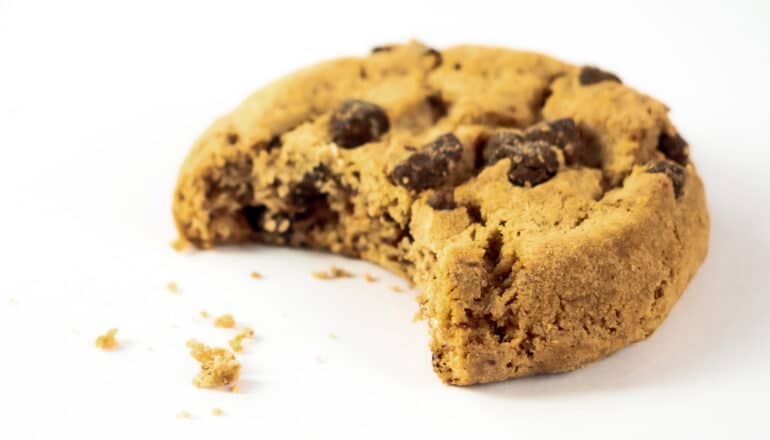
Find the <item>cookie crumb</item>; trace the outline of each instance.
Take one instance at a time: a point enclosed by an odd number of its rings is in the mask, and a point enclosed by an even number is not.
[[[224,413],[222,409],[220,408],[213,408],[211,411],[212,415],[217,416],[222,416]]]
[[[260,279],[263,277],[261,273],[254,271],[253,270],[250,274],[250,277],[253,279]]]
[[[210,317],[210,314],[205,310],[201,310],[199,313],[199,314],[202,318],[206,319]]]
[[[171,281],[167,283],[166,287],[169,292],[174,293],[178,293],[179,291],[179,289],[177,283],[173,281]]]
[[[337,335],[335,333],[331,332],[328,335],[329,339],[335,340],[337,339]]]
[[[379,279],[375,277],[368,272],[364,274],[364,277],[365,281],[370,283],[379,281],[377,280]]]
[[[111,328],[103,335],[98,336],[95,341],[96,347],[105,350],[111,350],[117,348],[119,344],[115,338],[115,336],[118,330],[115,328]]]
[[[191,356],[200,363],[200,370],[197,376],[193,380],[193,384],[200,388],[214,388],[234,384],[239,378],[241,366],[234,354],[225,348],[217,347],[210,347],[194,339],[190,339],[186,345],[190,350]]]
[[[240,393],[240,387],[236,384],[237,385],[233,385],[230,389],[230,392],[235,393]]]
[[[234,318],[232,314],[223,314],[215,319],[214,324],[216,327],[225,328],[235,328],[235,322]]]
[[[418,310],[413,316],[412,318],[412,322],[418,322],[423,320],[426,319],[426,318],[422,310]]]
[[[242,341],[247,338],[251,338],[254,336],[254,332],[250,327],[245,327],[241,332],[228,342],[232,350],[239,353],[243,351]]]
[[[191,419],[192,417],[191,413],[185,410],[179,412],[176,416],[177,419]]]
[[[393,286],[389,286],[390,290],[394,292],[395,293],[399,293],[403,292],[403,289],[401,287],[394,285]]]
[[[328,272],[316,272],[312,274],[316,279],[326,280],[341,278],[350,278],[354,276],[353,273],[347,271],[332,264]]]

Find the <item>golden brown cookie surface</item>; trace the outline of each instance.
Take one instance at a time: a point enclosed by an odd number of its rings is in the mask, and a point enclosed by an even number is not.
[[[455,384],[486,382],[531,374],[574,369],[651,334],[667,314],[705,257],[709,224],[702,184],[689,158],[688,146],[667,118],[667,106],[624,85],[617,76],[594,67],[576,67],[538,54],[475,46],[457,46],[440,52],[417,43],[379,48],[367,57],[335,60],[302,70],[259,90],[228,115],[215,122],[198,141],[182,167],[174,201],[174,213],[181,235],[197,246],[256,241],[324,249],[369,260],[399,272],[419,285],[421,309],[429,322],[434,367],[443,381]]]

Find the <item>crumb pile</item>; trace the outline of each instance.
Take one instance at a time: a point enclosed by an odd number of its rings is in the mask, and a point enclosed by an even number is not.
[[[218,347],[210,347],[196,340],[192,339],[187,342],[187,346],[190,348],[192,357],[196,359],[200,364],[200,370],[197,376],[193,380],[193,384],[201,388],[213,388],[235,384],[239,378],[240,374],[241,365],[233,353],[226,349]]]

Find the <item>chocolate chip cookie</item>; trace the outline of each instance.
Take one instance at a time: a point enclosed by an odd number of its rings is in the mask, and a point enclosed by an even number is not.
[[[574,66],[540,54],[477,46],[459,46],[440,51],[415,43],[377,47],[367,56],[334,60],[301,70],[260,90],[205,131],[183,163],[172,207],[181,236],[202,249],[225,243],[257,242],[322,249],[374,262],[399,273],[418,285],[420,310],[429,323],[434,370],[446,383],[466,385],[540,373],[572,370],[649,336],[668,314],[706,255],[709,224],[703,186],[690,157],[690,147],[668,119],[666,105],[625,85],[617,75],[593,66]]]

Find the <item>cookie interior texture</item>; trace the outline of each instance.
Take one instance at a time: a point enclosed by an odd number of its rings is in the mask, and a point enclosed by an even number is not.
[[[702,184],[689,157],[688,146],[668,119],[666,105],[623,84],[618,76],[595,67],[573,66],[540,54],[477,46],[456,46],[440,52],[416,42],[375,48],[368,57],[336,59],[297,72],[256,92],[203,133],[182,166],[172,208],[181,236],[201,248],[230,243],[256,242],[321,249],[371,261],[401,274],[418,285],[420,309],[429,326],[434,369],[443,381],[460,386],[540,373],[572,370],[650,335],[665,318],[706,255],[709,221]]]

